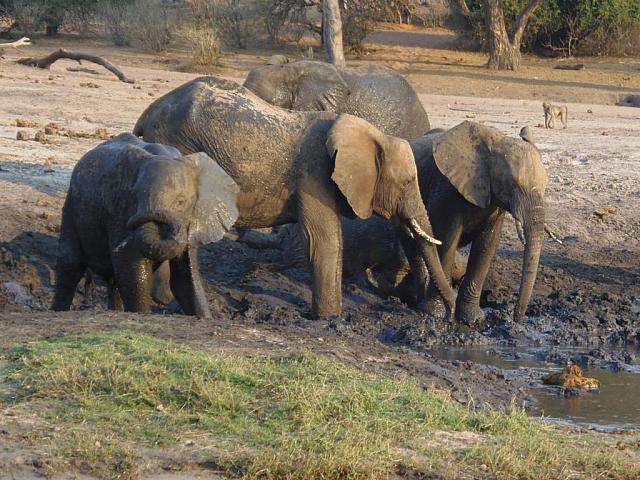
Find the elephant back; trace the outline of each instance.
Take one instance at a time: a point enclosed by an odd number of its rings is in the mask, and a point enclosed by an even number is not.
[[[351,93],[344,105],[341,113],[349,113],[365,119],[381,130],[385,134],[407,139],[411,139],[423,135],[430,130],[430,124],[427,113],[414,89],[403,76],[391,69],[385,67],[368,66],[362,67],[340,69],[341,74]]]

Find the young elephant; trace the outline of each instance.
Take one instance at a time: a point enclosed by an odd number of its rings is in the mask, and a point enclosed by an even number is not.
[[[308,111],[317,110],[351,114],[366,120],[386,134],[409,139],[425,134],[430,128],[428,116],[414,89],[403,76],[389,68],[374,66],[348,67],[338,68],[326,62],[309,60],[282,63],[280,58],[280,63],[269,62],[250,71],[243,85],[269,103],[283,108],[300,111]]]
[[[443,243],[438,249],[445,274],[449,277],[454,266],[457,249],[471,243],[471,248],[467,268],[458,293],[456,304],[456,319],[467,324],[473,323],[480,316],[479,299],[487,273],[499,243],[505,212],[509,212],[524,228],[525,245],[519,294],[514,314],[515,322],[523,319],[535,283],[545,228],[544,195],[547,183],[547,175],[538,149],[530,142],[517,138],[510,138],[493,128],[466,121],[444,133],[434,132],[410,142],[416,159],[422,195],[433,225],[433,232]],[[437,296],[437,290],[431,286],[427,295],[432,299]]]
[[[197,251],[199,245],[220,239],[238,217],[235,199],[238,188],[230,177],[206,154],[200,153],[184,156],[173,147],[143,142],[131,134],[122,134],[114,139],[101,144],[83,156],[74,169],[63,211],[56,274],[56,287],[52,310],[69,310],[77,284],[88,268],[103,277],[111,286],[110,307],[115,309],[121,301],[127,311],[148,312],[151,298],[152,272],[164,262],[169,262],[171,291],[186,314],[211,317],[199,274]]]
[[[374,213],[397,224],[428,269],[449,310],[453,309],[453,292],[442,271],[426,211],[420,196],[414,159],[408,141],[384,135],[365,120],[346,114],[338,116],[329,112],[304,112],[286,111],[271,105],[235,83],[212,77],[203,77],[189,82],[155,101],[138,120],[134,132],[146,140],[173,145],[185,154],[203,150],[217,161],[233,178],[240,187],[238,200],[239,216],[235,226],[239,228],[262,228],[296,222],[301,223],[313,274],[313,293],[312,313],[315,317],[341,315],[342,243],[340,216],[367,218]]]

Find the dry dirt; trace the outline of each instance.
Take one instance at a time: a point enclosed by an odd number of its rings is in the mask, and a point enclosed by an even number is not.
[[[0,324],[0,347],[78,332],[117,328],[131,321],[146,323],[154,334],[183,341],[208,350],[221,349],[253,353],[306,349],[369,369],[387,373],[408,372],[424,384],[450,389],[458,400],[498,406],[513,397],[530,401],[523,383],[505,380],[499,369],[433,359],[427,347],[442,343],[574,345],[640,342],[640,109],[615,106],[620,95],[640,94],[639,59],[579,59],[588,66],[582,71],[553,70],[557,61],[527,58],[520,73],[491,73],[482,67],[483,55],[454,51],[450,33],[432,30],[430,39],[406,29],[373,34],[370,54],[350,60],[354,63],[374,62],[399,68],[415,85],[435,127],[449,128],[466,119],[487,123],[514,137],[525,124],[531,126],[548,170],[547,219],[565,245],[546,242],[539,274],[526,322],[518,326],[509,322],[520,271],[522,248],[509,221],[482,300],[490,329],[463,335],[391,299],[378,298],[360,278],[345,283],[345,318],[327,322],[309,321],[308,273],[302,268],[282,267],[280,251],[251,249],[228,238],[202,250],[200,261],[209,294],[222,293],[228,302],[212,323],[158,311],[150,316],[104,312],[104,292],[99,290],[97,300],[86,299],[79,290],[74,313],[54,314],[46,310],[50,303],[60,210],[74,163],[106,135],[129,131],[150,101],[198,74],[173,71],[185,63],[187,54],[176,50],[161,58],[94,42],[65,40],[39,44],[21,52],[6,51],[0,63]],[[85,65],[99,73],[66,70],[76,64],[61,60],[48,71],[15,65],[15,58],[45,54],[61,45],[106,56],[138,82],[126,85],[98,66]],[[270,50],[253,50],[226,57],[218,73],[241,81],[247,70],[275,52]],[[539,128],[543,121],[541,99],[569,103],[569,129],[551,130]],[[49,125],[40,142],[32,139]],[[17,141],[20,132],[29,139]]]

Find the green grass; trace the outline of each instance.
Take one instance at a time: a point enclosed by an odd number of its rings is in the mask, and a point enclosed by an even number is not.
[[[318,479],[349,478],[378,478],[403,470],[431,473],[446,478],[564,478],[579,472],[578,478],[640,478],[640,462],[630,451],[619,451],[597,437],[573,435],[528,418],[525,413],[513,407],[509,412],[477,411],[458,405],[441,392],[425,392],[410,379],[380,377],[308,354],[254,358],[206,354],[173,342],[126,331],[35,342],[8,352],[4,376],[15,385],[14,393],[4,402],[22,403],[37,402],[40,414],[55,432],[51,455],[85,465],[112,477],[134,471],[141,447],[169,447],[187,438],[198,437],[198,443],[210,446],[214,462],[230,474],[250,478]]]

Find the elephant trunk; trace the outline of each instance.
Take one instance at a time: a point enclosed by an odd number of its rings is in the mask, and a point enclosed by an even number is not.
[[[186,247],[186,243],[178,239],[180,232],[180,224],[169,214],[162,212],[154,212],[156,213],[138,214],[129,220],[127,227],[132,231],[142,253],[145,257],[155,262],[162,262],[176,257],[182,253]]]
[[[412,202],[407,203],[413,206],[405,209],[400,215],[406,219],[403,228],[407,235],[415,240],[419,251],[429,272],[430,281],[433,282],[444,301],[448,317],[453,318],[455,304],[454,293],[441,265],[436,245],[441,244],[439,240],[434,237],[433,230],[426,211],[418,193],[417,198]]]
[[[523,255],[523,259],[521,280],[517,304],[514,313],[514,321],[518,322],[522,321],[525,315],[527,307],[531,297],[537,274],[544,234],[545,221],[544,214],[544,207],[542,198],[541,197],[531,201],[526,201],[525,206],[522,210],[521,218],[524,225],[524,232],[525,246]]]

